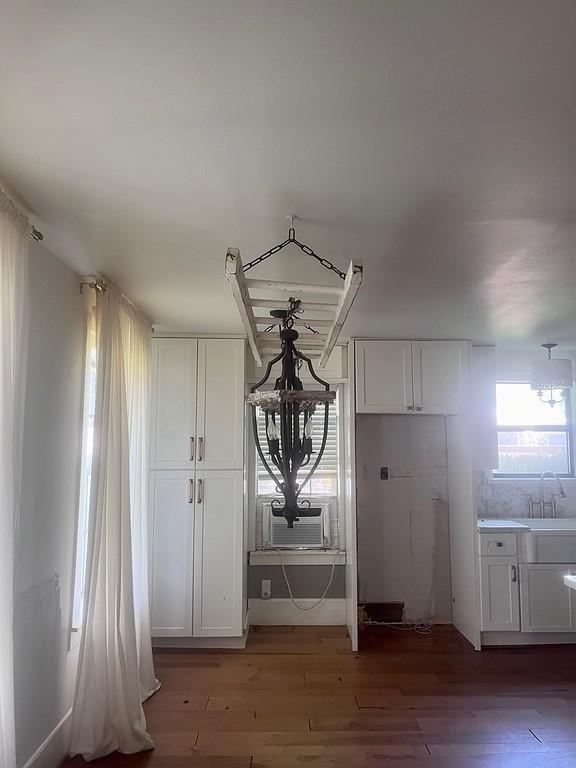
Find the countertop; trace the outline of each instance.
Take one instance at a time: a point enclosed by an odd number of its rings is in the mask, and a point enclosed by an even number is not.
[[[564,584],[570,588],[574,590],[576,590],[576,575],[571,574],[569,575],[565,575],[564,578]]]
[[[521,521],[508,519],[479,519],[477,523],[477,528],[480,533],[500,533],[531,532],[540,531],[558,535],[565,532],[572,531],[576,531],[576,517],[568,518],[526,518]]]
[[[529,524],[524,524],[514,520],[500,519],[479,519],[477,525],[478,531],[485,533],[495,532],[496,533],[506,533],[504,532],[514,533],[518,531],[529,531],[530,529]]]

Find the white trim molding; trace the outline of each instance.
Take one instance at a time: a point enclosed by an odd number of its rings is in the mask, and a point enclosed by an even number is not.
[[[69,732],[72,709],[70,709],[58,723],[43,742],[29,758],[22,768],[55,768],[55,766],[59,766],[68,755]]]
[[[337,565],[345,565],[346,561],[346,553],[335,550],[282,550],[282,556],[277,550],[254,550],[249,553],[249,561],[250,565],[281,565],[282,561],[287,565],[327,565],[331,566],[334,562]]]
[[[163,648],[228,649],[244,649],[246,645],[248,633],[247,627],[242,635],[225,637],[152,637],[152,645],[154,649]]]
[[[249,602],[249,620],[251,625],[346,625],[346,600],[342,598],[331,598],[325,599],[314,608],[302,611],[295,606],[289,598],[258,599],[253,597]],[[295,601],[306,609],[317,602],[318,598],[300,598]]]

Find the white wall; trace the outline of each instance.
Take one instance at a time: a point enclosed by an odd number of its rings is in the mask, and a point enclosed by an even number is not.
[[[84,309],[77,276],[41,246],[34,244],[31,249],[30,276],[31,303],[24,439],[22,514],[16,546],[15,597],[15,686],[18,765],[23,766],[61,720],[70,707],[77,648],[68,653],[70,611],[81,436],[81,401],[84,337]]]

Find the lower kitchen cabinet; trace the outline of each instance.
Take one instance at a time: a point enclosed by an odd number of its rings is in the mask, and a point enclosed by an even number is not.
[[[190,472],[183,470],[159,470],[151,472],[149,517],[151,618],[152,637],[211,637],[240,636],[243,632],[242,558],[243,554],[243,474],[241,470]]]
[[[518,582],[518,567],[516,557],[497,556],[497,557],[480,557],[481,601],[482,631],[520,631],[520,610]]]
[[[529,632],[576,632],[576,594],[565,586],[563,578],[567,573],[576,572],[576,566],[572,564],[551,564],[532,563],[520,565],[520,598],[522,631]]]
[[[193,634],[199,637],[242,635],[243,627],[242,607],[243,603],[242,587],[243,545],[243,473],[238,471],[215,471],[197,475],[197,492],[195,506],[194,543],[194,589]]]

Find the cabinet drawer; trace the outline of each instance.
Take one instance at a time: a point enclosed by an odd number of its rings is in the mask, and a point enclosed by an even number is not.
[[[482,533],[479,535],[480,541],[480,555],[493,557],[498,556],[508,556],[515,555],[517,551],[516,534],[512,533],[503,533],[499,534],[493,533]]]

